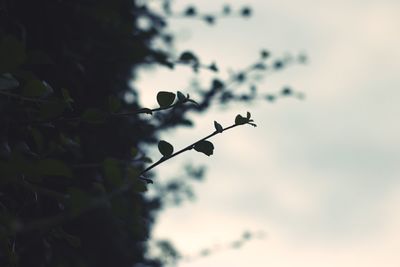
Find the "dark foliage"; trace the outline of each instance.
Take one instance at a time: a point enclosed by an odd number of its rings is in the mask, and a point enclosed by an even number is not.
[[[175,153],[172,145],[165,141],[158,142],[162,158],[146,169],[150,160],[140,148],[144,144],[156,144],[159,132],[166,128],[193,124],[186,116],[188,111],[203,112],[215,101],[226,103],[230,101],[250,101],[256,97],[255,79],[250,74],[266,70],[270,52],[263,51],[256,63],[235,74],[227,81],[215,79],[207,89],[196,87],[196,102],[185,93],[160,92],[155,98],[160,107],[153,109],[141,108],[136,97],[129,103],[123,100],[125,93],[139,94],[128,87],[128,81],[133,79],[137,68],[148,65],[161,65],[171,69],[177,64],[184,64],[196,71],[202,68],[218,72],[216,63],[202,64],[194,52],[186,51],[176,58],[170,51],[156,48],[151,43],[156,39],[164,40],[166,47],[172,45],[173,37],[166,29],[168,17],[173,17],[169,1],[164,1],[164,14],[157,14],[144,4],[126,0],[58,0],[1,0],[0,5],[0,219],[0,266],[132,266],[137,263],[153,266],[162,266],[161,258],[147,258],[148,240],[156,214],[171,198],[169,193],[178,195],[184,191],[191,196],[190,186],[174,180],[164,185],[155,185],[158,195],[146,198],[143,194],[152,181],[148,171],[176,154],[192,149],[210,156],[213,152],[213,144],[204,138]],[[216,130],[211,136],[242,124],[253,124],[249,113],[247,117],[237,116],[234,125],[225,128],[215,121]],[[251,84],[249,93],[235,93],[231,88]],[[187,7],[183,16],[196,17],[199,13],[194,7]],[[218,16],[200,14],[207,23],[213,24]],[[282,69],[285,65],[285,61],[277,61],[267,68]],[[245,7],[238,12],[243,17],[251,16],[251,8]],[[145,18],[150,22],[147,28],[140,27],[139,20]],[[189,167],[188,175],[196,177],[202,174]],[[293,89],[287,88],[281,92],[286,96],[294,93]],[[225,6],[222,15],[231,14],[231,7]],[[271,101],[280,95],[270,95],[264,96]],[[153,115],[151,121],[140,114]]]
[[[141,142],[155,141],[155,130],[147,121],[135,116],[112,116],[118,112],[138,109],[138,103],[125,103],[121,98],[128,89],[127,81],[132,78],[132,69],[142,64],[155,63],[164,64],[167,56],[164,52],[150,49],[149,45],[153,37],[158,35],[165,24],[162,18],[154,16],[144,6],[140,7],[129,1],[33,1],[14,0],[2,2],[1,17],[1,66],[2,80],[12,81],[10,88],[1,91],[0,106],[0,136],[2,149],[1,174],[1,266],[130,266],[137,262],[146,262],[157,267],[159,262],[144,259],[147,238],[153,221],[152,211],[160,209],[158,201],[146,201],[140,192],[145,190],[146,184],[137,178],[141,164],[133,165],[135,159],[131,152]],[[153,25],[149,31],[139,31],[135,25],[139,15],[151,16]],[[128,178],[136,185],[126,190],[118,189],[127,183]],[[110,194],[117,190],[122,191],[111,198]]]

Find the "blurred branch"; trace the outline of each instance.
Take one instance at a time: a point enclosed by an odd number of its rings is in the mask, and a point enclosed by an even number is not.
[[[227,243],[224,245],[218,244],[212,247],[204,248],[199,251],[199,252],[194,254],[190,256],[183,256],[180,260],[187,262],[192,262],[205,257],[210,256],[213,254],[219,253],[225,250],[239,249],[252,240],[257,239],[264,239],[266,234],[262,231],[256,232],[249,232],[247,231],[243,233],[241,237],[237,239]]]

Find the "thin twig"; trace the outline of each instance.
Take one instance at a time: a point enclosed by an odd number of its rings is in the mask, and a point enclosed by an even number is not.
[[[195,145],[212,137],[222,132],[233,128],[240,125],[241,124],[234,124],[230,126],[225,128],[221,131],[215,131],[207,136],[191,144],[167,157],[163,157],[159,160],[148,167],[139,174],[142,175],[147,172],[164,162],[186,151],[188,151],[194,148]]]

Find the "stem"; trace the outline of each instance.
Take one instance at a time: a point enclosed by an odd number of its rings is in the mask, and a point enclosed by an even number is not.
[[[164,162],[186,151],[192,150],[194,146],[198,143],[206,140],[210,138],[227,130],[231,129],[240,125],[241,124],[234,124],[225,128],[221,131],[220,132],[216,131],[215,131],[207,136],[193,143],[178,151],[167,157],[163,157],[159,160],[148,167],[139,174],[142,175],[147,172]]]

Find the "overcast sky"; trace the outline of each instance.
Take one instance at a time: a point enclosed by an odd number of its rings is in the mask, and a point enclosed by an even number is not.
[[[239,250],[226,250],[192,262],[182,262],[179,267],[245,267],[309,267],[400,266],[400,106],[400,0],[324,0],[320,1],[304,0],[238,0],[228,2],[237,7],[247,4],[253,7],[254,15],[251,19],[224,19],[212,28],[199,21],[171,20],[170,26],[178,35],[177,49],[196,51],[204,62],[217,61],[223,74],[230,68],[240,68],[252,62],[263,47],[277,55],[306,51],[311,60],[307,66],[295,66],[265,79],[259,90],[271,91],[278,90],[286,84],[306,93],[306,100],[287,99],[271,104],[261,102],[251,106],[235,106],[225,111],[215,108],[206,116],[194,118],[198,123],[195,129],[182,129],[165,135],[178,149],[214,130],[213,119],[229,126],[236,114],[251,111],[259,127],[240,127],[214,139],[215,154],[210,158],[192,152],[158,169],[163,174],[174,174],[180,165],[188,160],[196,164],[207,164],[207,180],[195,187],[198,201],[167,210],[160,216],[154,237],[171,239],[182,252],[189,255],[197,252],[203,248],[226,243],[239,236],[245,230],[266,232],[266,238],[252,241]],[[161,69],[148,73],[142,73],[136,85],[142,92],[143,105],[154,106],[154,96],[158,90],[185,91],[192,75],[189,70],[180,67],[174,73]],[[176,7],[194,4],[204,11],[219,10],[225,2],[217,0],[189,1],[175,0]]]

